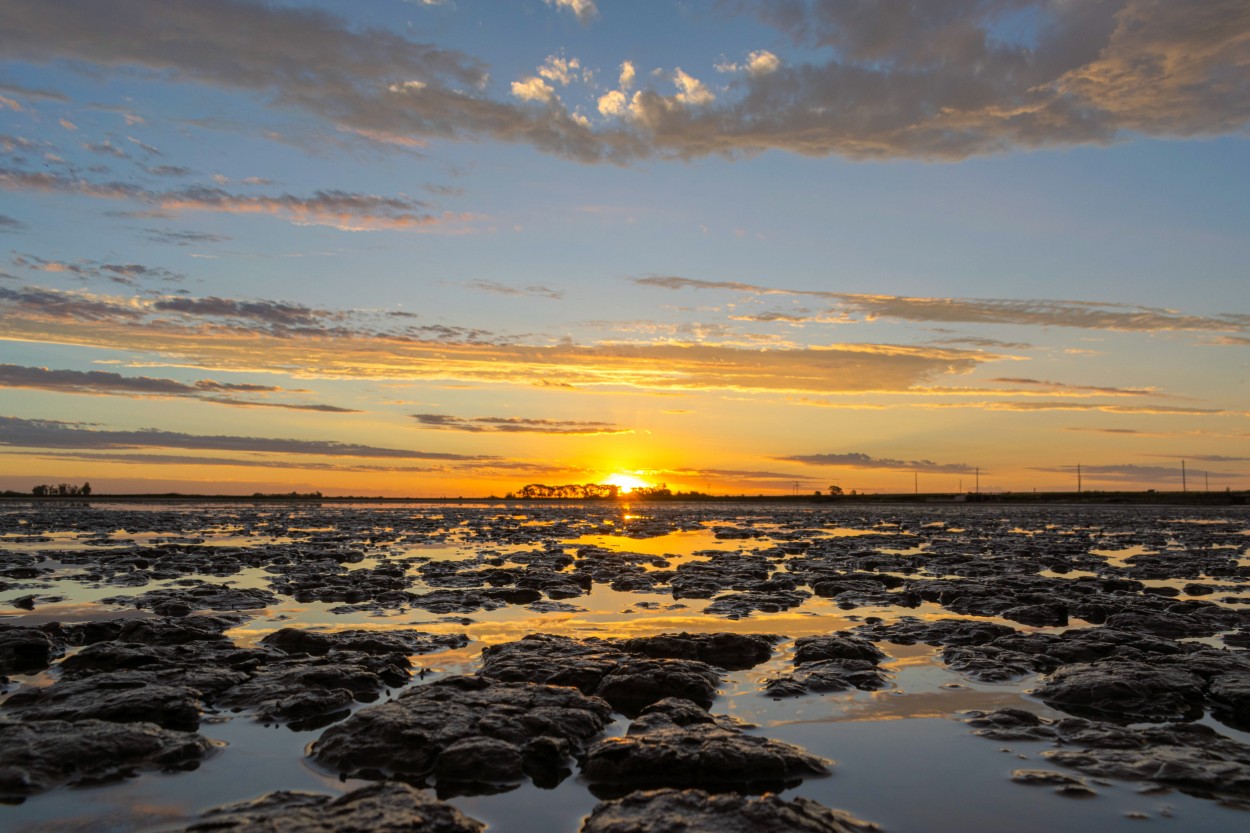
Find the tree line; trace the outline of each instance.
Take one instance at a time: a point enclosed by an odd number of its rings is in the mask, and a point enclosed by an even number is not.
[[[67,483],[35,485],[32,489],[32,494],[36,496],[89,496],[93,492],[89,482],[84,482],[81,486]]]
[[[504,499],[615,499],[621,495],[620,487],[612,484],[586,483],[588,484],[567,484],[561,485],[529,484],[516,492],[509,492]],[[633,488],[627,495],[631,498],[661,498],[674,496],[671,490],[662,484],[658,486]]]

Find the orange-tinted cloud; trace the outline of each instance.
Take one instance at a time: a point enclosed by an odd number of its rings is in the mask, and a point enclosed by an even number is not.
[[[410,415],[421,428],[439,430],[475,433],[496,433],[511,434],[520,433],[570,435],[596,435],[633,433],[632,429],[625,428],[606,422],[514,417],[463,417],[441,414],[424,413]]]
[[[801,455],[778,456],[771,459],[783,462],[789,462],[828,467],[863,469],[880,469],[896,471],[917,471],[935,473],[970,473],[974,470],[972,466],[961,463],[939,463],[928,460],[903,460],[887,458],[876,458],[866,454],[857,452],[839,452]]]
[[[782,289],[734,281],[712,281],[674,276],[648,276],[630,279],[639,285],[667,289],[725,290],[763,296],[779,295],[821,298],[834,302],[837,306],[831,311],[806,315],[777,314],[769,319],[792,322],[836,320],[842,322],[887,318],[923,322],[1052,326],[1132,332],[1199,331],[1240,331],[1250,329],[1250,314],[1227,314],[1215,316],[1189,315],[1170,310],[1110,303],[1037,299],[1033,300],[919,297],[858,294],[823,291]],[[760,315],[751,320],[765,320]]]
[[[237,214],[263,214],[275,216],[300,225],[324,225],[346,230],[395,230],[431,228],[450,223],[461,223],[473,219],[469,214],[431,213],[423,202],[404,197],[389,197],[333,190],[321,190],[306,198],[289,194],[261,195],[234,194],[219,188],[192,186],[160,191],[122,182],[98,182],[59,174],[0,167],[0,189],[12,191],[39,191],[137,202],[164,212],[201,211]]]
[[[237,398],[241,394],[301,393],[305,391],[287,391],[280,387],[217,382],[213,380],[202,380],[189,384],[166,378],[128,377],[113,372],[60,370],[4,364],[0,366],[0,388],[34,389],[76,394],[144,397],[184,397],[214,404],[250,408],[271,408],[340,414],[357,413],[361,411],[328,404],[261,401]]]
[[[56,420],[27,419],[0,415],[0,446],[36,449],[124,450],[151,448],[168,448],[325,456],[450,461],[487,461],[492,457],[381,447],[333,441],[217,435],[198,435],[153,429],[133,430],[114,430],[94,427],[85,423]]]
[[[995,357],[982,353],[944,348],[873,344],[766,350],[693,343],[575,345],[519,343],[483,331],[412,322],[411,317],[384,316],[384,321],[345,312],[322,311],[278,302],[164,296],[153,299],[123,299],[29,287],[11,290],[0,286],[0,338],[153,351],[205,369],[263,370],[309,377],[467,381],[576,386],[621,386],[658,390],[725,390],[818,393],[907,389],[947,375],[964,373]]]

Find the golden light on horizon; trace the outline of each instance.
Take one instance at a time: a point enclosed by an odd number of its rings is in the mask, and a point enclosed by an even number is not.
[[[652,484],[633,475],[617,472],[604,479],[604,483],[611,485],[617,486],[622,494],[627,494],[638,488],[646,488],[651,486]]]

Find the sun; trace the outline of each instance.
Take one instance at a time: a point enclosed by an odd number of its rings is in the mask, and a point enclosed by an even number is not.
[[[603,480],[606,484],[617,486],[622,494],[627,494],[638,488],[645,488],[651,486],[651,484],[633,475],[622,473],[615,473]]]

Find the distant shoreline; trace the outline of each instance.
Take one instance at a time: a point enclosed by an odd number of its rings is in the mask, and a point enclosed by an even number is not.
[[[1129,505],[1154,506],[1250,506],[1250,491],[1226,492],[1089,491],[1079,494],[1068,492],[1014,492],[973,494],[923,493],[841,495],[836,497],[811,495],[683,495],[641,498],[624,495],[614,498],[503,498],[495,496],[388,497],[376,496],[232,495],[188,494],[181,493],[60,495],[41,496],[16,494],[0,495],[0,503],[76,504],[112,502],[129,503],[254,503],[277,504],[435,504],[486,503],[505,505],[594,505],[611,503],[684,504],[722,504],[729,503],[794,504],[828,506],[851,505]]]

